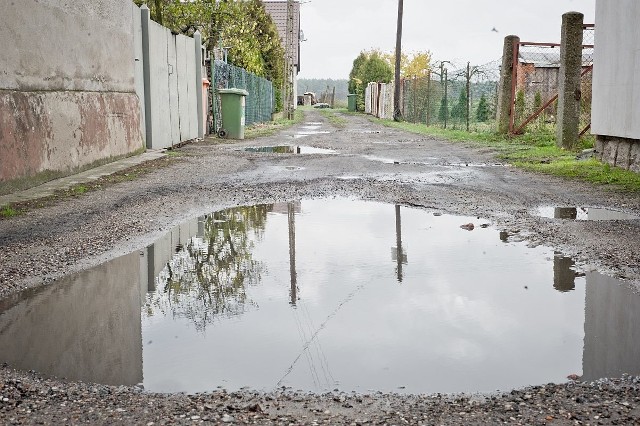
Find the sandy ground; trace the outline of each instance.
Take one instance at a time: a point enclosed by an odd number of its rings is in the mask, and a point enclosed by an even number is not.
[[[501,164],[490,150],[459,143],[455,144],[382,127],[361,116],[345,116],[349,125],[336,129],[315,111],[309,111],[305,123],[271,137],[227,145],[206,141],[180,147],[168,166],[156,169],[138,179],[112,184],[78,197],[69,197],[10,219],[0,220],[0,300],[11,300],[23,289],[45,285],[66,274],[79,271],[148,245],[174,226],[194,216],[232,206],[334,196],[343,196],[409,205],[448,213],[482,217],[509,234],[509,239],[550,246],[573,258],[581,271],[597,270],[620,279],[635,289],[640,281],[639,221],[560,221],[537,216],[539,206],[580,206],[612,208],[640,216],[640,197],[605,188],[529,173]],[[124,423],[133,424],[193,423],[362,424],[485,424],[640,424],[640,382],[632,376],[593,383],[574,382],[530,388],[497,395],[471,396],[423,396],[330,394],[322,395],[286,393],[258,394],[249,392],[230,394],[223,392],[192,396],[151,394],[132,388],[73,383],[45,379],[32,372],[18,372],[5,365],[0,370],[0,424]],[[294,155],[245,152],[244,147],[295,144],[335,150],[335,154]],[[310,133],[309,123],[323,131],[299,138],[300,133]]]

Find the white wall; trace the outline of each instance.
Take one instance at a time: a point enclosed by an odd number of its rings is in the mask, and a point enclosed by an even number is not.
[[[197,86],[196,66],[195,39],[180,35],[174,35],[166,28],[150,20],[149,25],[149,40],[150,100],[149,108],[151,119],[151,126],[147,133],[147,148],[157,149],[166,148],[198,137],[198,104],[196,90],[202,90]]]
[[[637,23],[640,19],[640,2],[636,0],[597,0],[596,5],[595,51],[594,60],[592,119],[592,134],[634,139],[640,139],[640,27]]]

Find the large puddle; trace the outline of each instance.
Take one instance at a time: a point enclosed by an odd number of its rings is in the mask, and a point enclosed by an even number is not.
[[[236,208],[197,218],[171,231],[153,245],[3,303],[0,318],[0,360],[16,367],[71,379],[110,384],[142,384],[146,390],[196,392],[247,387],[267,391],[283,387],[318,392],[336,389],[361,392],[384,391],[415,393],[492,391],[565,380],[573,373],[588,379],[640,373],[640,298],[610,278],[595,273],[575,274],[573,262],[548,248],[529,248],[523,243],[512,242],[478,218],[440,215],[413,208],[344,199],[327,199]]]

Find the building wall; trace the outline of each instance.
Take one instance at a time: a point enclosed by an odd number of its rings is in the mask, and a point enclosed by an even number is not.
[[[615,165],[640,170],[637,163],[640,159],[634,157],[633,161],[628,161],[627,154],[634,150],[633,146],[640,141],[640,104],[640,81],[637,77],[640,73],[640,53],[638,49],[640,42],[640,29],[637,25],[637,20],[640,15],[640,3],[635,0],[619,0],[613,1],[596,0],[596,21],[593,84],[592,133],[598,135],[598,154],[603,160]],[[618,148],[622,146],[624,161],[618,161]]]
[[[265,9],[271,17],[275,24],[279,33],[282,45],[287,51],[289,54],[289,46],[286,46],[287,20],[288,10],[287,1],[263,1]],[[300,4],[296,0],[293,4],[294,10],[294,16],[293,29],[294,33],[293,48],[294,49],[291,53],[298,72],[300,71]]]
[[[143,148],[140,104],[135,85],[134,7],[129,0],[77,0],[69,3],[52,0],[24,0],[3,3],[0,18],[0,38],[6,42],[0,52],[0,187],[0,193],[33,185],[40,179],[69,174],[96,163],[131,154]]]

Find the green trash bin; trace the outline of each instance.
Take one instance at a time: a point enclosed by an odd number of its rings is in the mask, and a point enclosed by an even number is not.
[[[349,94],[347,95],[348,99],[348,111],[355,112],[356,110],[356,94]]]
[[[245,121],[245,110],[247,91],[242,89],[232,88],[227,89],[219,89],[218,92],[221,97],[222,128],[218,131],[218,136],[223,138],[238,139],[244,139]]]

